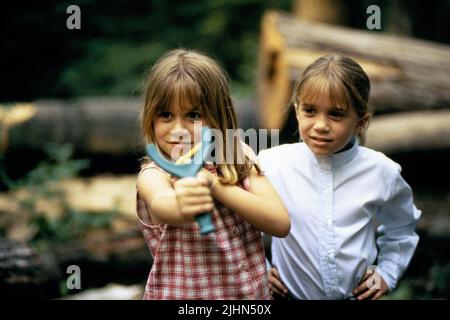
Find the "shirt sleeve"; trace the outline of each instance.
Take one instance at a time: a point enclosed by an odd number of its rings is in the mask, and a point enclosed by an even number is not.
[[[377,219],[380,224],[377,231],[381,234],[377,239],[377,244],[379,248],[377,271],[387,284],[391,290],[395,288],[399,279],[403,274],[409,264],[417,246],[419,238],[415,230],[417,222],[421,215],[421,211],[416,208],[413,202],[413,197],[411,188],[400,175],[401,168],[398,164],[395,169],[388,198],[379,208],[377,215]]]
[[[273,150],[267,149],[259,152],[257,157],[258,161],[258,163],[262,172],[261,173],[269,178],[269,180],[274,176],[278,169],[278,163],[280,155],[276,154]]]
[[[261,171],[263,175],[265,175],[265,171],[267,166],[267,151],[264,150],[259,152],[257,157],[259,166],[260,166]]]

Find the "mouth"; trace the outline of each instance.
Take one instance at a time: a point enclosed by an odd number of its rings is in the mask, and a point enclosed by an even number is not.
[[[192,145],[192,143],[183,142],[181,141],[169,141],[166,143],[173,145]]]
[[[185,143],[178,141],[168,141],[166,142],[169,147],[169,151],[166,152],[170,153],[171,160],[175,161],[180,157],[182,156],[191,150],[193,146],[192,143]]]
[[[332,139],[319,137],[314,136],[310,136],[310,138],[314,145],[321,147],[321,146],[325,146],[329,145],[329,144],[334,141]]]
[[[314,136],[310,136],[311,139],[318,142],[329,143],[333,141],[332,139],[319,137]]]

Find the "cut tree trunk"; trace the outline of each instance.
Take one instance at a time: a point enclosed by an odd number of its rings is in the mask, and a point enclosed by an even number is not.
[[[57,297],[59,293],[59,280],[61,276],[57,264],[51,255],[43,255],[38,253],[35,249],[24,243],[16,241],[1,239],[0,242],[0,297],[43,298],[48,298]]]
[[[335,24],[342,24],[342,25],[346,23],[346,4],[345,0],[316,0],[312,1],[308,0],[295,0],[293,4],[293,12],[296,16],[305,20],[319,22]]]
[[[140,104],[138,99],[119,98],[115,97],[107,98],[96,97],[98,98],[85,98],[73,100],[42,100],[32,104],[36,110],[34,117],[27,121],[11,129],[9,146],[13,149],[42,149],[46,142],[63,143],[71,143],[75,150],[90,154],[106,154],[119,155],[138,150],[141,146],[139,137],[138,120]]]
[[[294,83],[307,66],[322,55],[333,53],[339,53],[355,59],[369,75],[372,85],[370,102],[376,114],[406,111],[416,111],[430,109],[450,108],[450,46],[446,45],[383,34],[306,21],[289,14],[274,11],[270,11],[262,18],[261,45],[259,67],[258,91],[261,120],[261,126],[265,128],[282,128],[290,111],[284,111],[293,90]]]
[[[65,273],[68,266],[73,265],[79,266],[81,271],[82,289],[94,287],[100,287],[112,282],[126,284],[145,283],[153,261],[152,257],[136,220],[133,220],[129,226],[127,231],[116,232],[110,231],[94,231],[89,233],[82,239],[65,244],[61,243],[52,245],[51,251],[57,258],[58,263],[63,273]]]
[[[60,285],[64,285],[71,273],[67,271],[69,266],[74,265],[80,267],[81,290],[93,287],[103,286],[111,282],[127,284],[136,283],[145,283],[153,261],[136,221],[130,221],[128,230],[119,232],[104,230],[94,230],[88,233],[82,238],[73,240],[67,243],[49,243],[46,252],[38,251],[21,242],[8,240],[0,240],[0,297],[24,297],[45,299],[59,297],[62,292]],[[67,288],[67,293],[74,293],[80,290],[72,291]]]
[[[446,149],[450,149],[450,110],[438,110],[434,111],[409,112],[385,115],[375,117],[368,127],[366,138],[366,146],[387,154],[392,154],[404,152],[433,150]]]
[[[0,280],[19,278],[22,282],[8,280],[9,290],[3,290],[6,284],[0,286],[0,295],[22,295],[49,297],[48,287],[41,278],[48,277],[49,264],[42,265],[42,261],[52,261],[54,269],[58,270],[60,274],[52,284],[56,283],[57,295],[61,284],[64,285],[68,277],[67,268],[71,265],[79,265],[81,272],[81,289],[103,286],[110,282],[127,284],[145,282],[152,263],[152,258],[143,236],[135,212],[136,200],[136,176],[130,176],[104,176],[89,178],[75,178],[54,182],[50,190],[59,190],[61,194],[58,199],[41,197],[36,203],[36,213],[46,224],[32,223],[32,215],[19,205],[32,197],[32,193],[25,188],[0,194],[0,226],[4,234],[8,239],[26,243],[40,236],[39,251],[30,249],[20,251],[7,249],[0,245]],[[46,232],[45,224],[60,227],[52,227],[62,232],[57,236],[52,230]],[[31,267],[22,268],[23,261],[41,273],[30,272]],[[115,215],[101,219],[101,215],[110,214],[116,211]],[[19,276],[27,272],[28,278]],[[30,286],[29,282],[36,283],[35,287]],[[92,219],[90,224],[86,223],[88,218]],[[71,215],[67,212],[67,208],[71,209]],[[68,234],[67,224],[71,227]],[[77,290],[68,290],[69,294]],[[26,257],[22,259],[19,253]],[[7,277],[7,271],[11,276]]]
[[[366,12],[370,4],[364,1],[356,1],[349,5],[348,0],[293,0],[293,14],[299,18],[310,21],[346,26],[355,26],[362,23],[367,23],[362,19],[360,23],[353,17],[360,16],[367,19],[371,14]],[[413,5],[409,1],[391,1],[380,6],[382,11],[382,27],[383,31],[391,32],[397,35],[403,35],[410,36],[412,33],[412,27],[414,24],[414,17],[411,16],[411,8]]]
[[[73,146],[75,151],[90,155],[99,154],[117,156],[132,155],[138,158],[143,155],[144,141],[140,134],[139,114],[143,103],[137,98],[116,97],[92,97],[69,100],[41,100],[31,103],[35,115],[30,119],[11,128],[9,134],[8,151],[27,150],[42,150],[46,143],[69,143]],[[255,109],[252,101],[234,99],[234,104],[239,120],[240,127],[245,129],[257,126],[254,115]]]

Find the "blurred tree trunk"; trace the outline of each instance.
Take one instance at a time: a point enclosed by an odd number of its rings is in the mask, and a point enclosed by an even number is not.
[[[374,3],[368,0],[361,1],[337,0],[295,0],[293,4],[293,14],[299,18],[307,21],[331,24],[359,28],[366,28],[366,21],[369,16],[367,13],[367,8]],[[413,34],[412,29],[413,23],[410,10],[417,5],[405,0],[391,0],[387,2],[378,4],[381,12],[381,29],[389,33],[398,35],[409,36]]]
[[[50,298],[57,297],[59,293],[59,287],[60,273],[56,261],[49,255],[38,254],[35,249],[26,244],[21,242],[2,239],[0,242],[0,297],[29,298]]]
[[[56,256],[60,267],[64,272],[69,265],[77,265],[80,267],[82,276],[82,289],[103,286],[111,282],[128,284],[135,283],[145,283],[153,261],[152,257],[143,237],[142,233],[135,219],[123,231],[93,231],[88,233],[81,239],[77,239],[66,244],[54,244],[51,248],[52,253]]]
[[[431,111],[409,112],[404,112],[393,114],[382,115],[374,118],[367,131],[366,146],[387,154],[391,154],[403,152],[435,150],[450,149],[450,110],[435,110]]]
[[[25,243],[9,240],[0,240],[0,297],[31,298],[56,298],[60,296],[60,284],[64,285],[70,275],[66,273],[68,267],[72,265],[79,266],[81,273],[81,290],[93,287],[103,286],[111,282],[120,283],[141,283],[146,281],[153,260],[136,221],[128,221],[126,229],[119,232],[96,230],[89,232],[82,238],[74,240],[68,243],[51,243],[45,252],[35,250]]]
[[[295,0],[293,6],[293,14],[299,18],[309,21],[312,21],[333,24],[342,25],[347,25],[346,2],[348,1],[342,0],[316,0],[312,1],[308,0]]]
[[[374,106],[375,114],[404,111],[449,108],[450,101],[450,46],[366,31],[363,31],[317,23],[307,22],[292,15],[271,11],[264,15],[262,23],[258,86],[259,103],[262,128],[283,128],[290,112],[285,109],[293,90],[294,83],[308,65],[322,55],[333,53],[339,53],[352,57],[363,67],[370,77],[372,86],[370,103]]]
[[[140,104],[138,99],[116,98],[86,98],[74,100],[42,100],[32,104],[36,112],[33,118],[11,129],[9,146],[13,149],[29,148],[27,149],[41,149],[46,142],[71,143],[77,151],[81,151],[89,154],[96,153],[119,155],[139,149],[140,145],[138,122]]]
[[[33,109],[34,114],[32,118],[11,128],[9,133],[8,152],[18,150],[42,150],[45,144],[49,142],[60,143],[70,143],[76,151],[89,155],[100,154],[119,156],[130,154],[140,157],[144,148],[144,142],[140,132],[139,114],[143,103],[138,99],[119,97],[91,97],[69,100],[42,100],[29,104]],[[253,101],[233,99],[234,104],[239,120],[240,127],[244,129],[257,126],[255,119],[255,109]]]

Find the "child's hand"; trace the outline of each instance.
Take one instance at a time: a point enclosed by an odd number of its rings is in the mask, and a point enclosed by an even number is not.
[[[376,300],[382,297],[385,293],[389,291],[389,288],[383,278],[374,270],[374,266],[370,266],[367,270],[357,287],[353,290],[353,294],[356,299],[361,300],[371,298],[372,300]]]
[[[272,298],[275,298],[275,295],[279,295],[283,297],[285,297],[288,292],[288,290],[285,286],[280,277],[278,271],[276,267],[272,267],[268,272],[269,287]]]
[[[217,182],[218,178],[218,177],[212,174],[211,172],[204,168],[203,168],[198,172],[197,177],[198,178],[205,180],[207,182],[207,186],[211,189],[213,189],[213,188]]]
[[[174,187],[179,208],[180,215],[187,221],[194,221],[195,216],[202,213],[209,212],[213,209],[214,205],[210,187],[211,185],[210,181],[208,181],[209,177],[201,170],[197,176],[198,177],[189,177],[180,179],[175,182]]]

